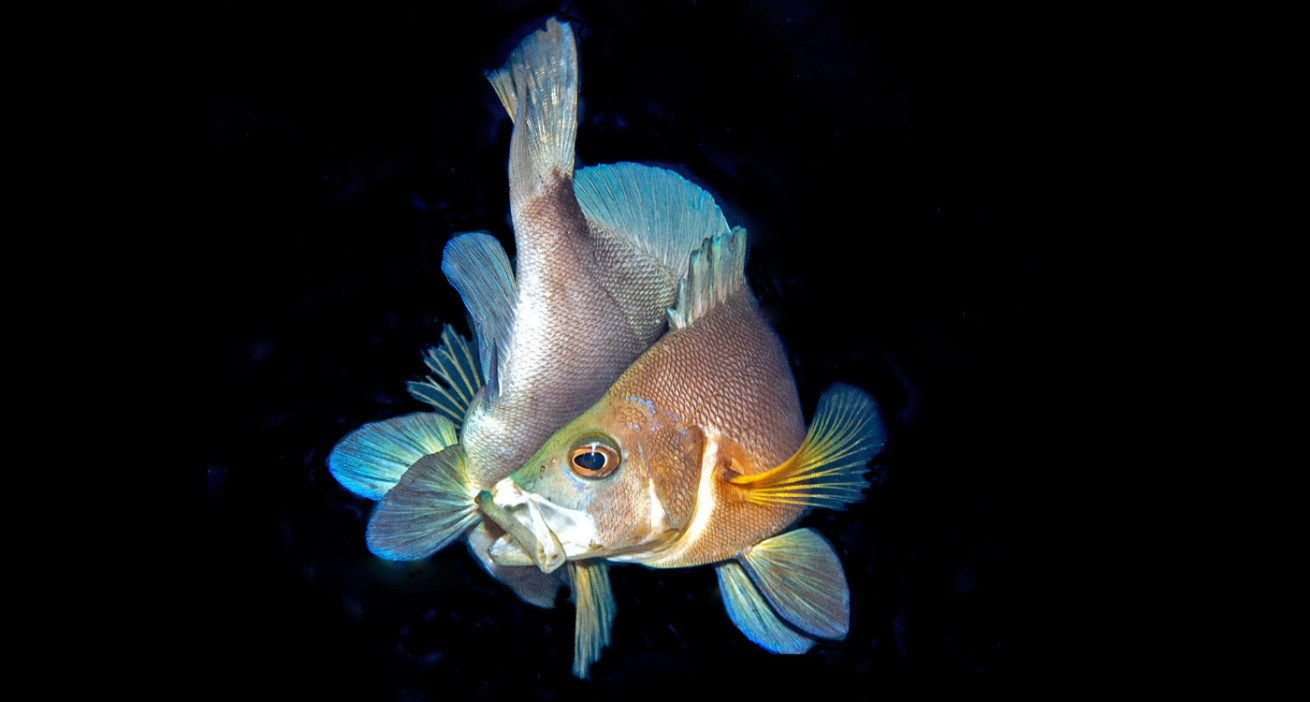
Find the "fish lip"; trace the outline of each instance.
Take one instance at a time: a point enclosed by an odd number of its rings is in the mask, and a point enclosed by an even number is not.
[[[595,532],[594,520],[586,512],[560,507],[532,492],[523,490],[510,476],[495,484],[489,494],[491,506],[483,511],[508,533],[496,542],[489,552],[494,562],[503,565],[524,565],[520,551],[544,572],[552,572],[566,561],[596,556],[597,548],[591,538]]]

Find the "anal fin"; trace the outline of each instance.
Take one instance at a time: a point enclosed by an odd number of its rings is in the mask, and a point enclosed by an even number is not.
[[[751,581],[746,571],[735,561],[727,561],[714,565],[729,619],[753,642],[772,653],[793,654],[806,653],[813,645],[815,640],[798,632],[781,620]]]
[[[785,533],[765,540],[743,552],[739,559],[760,591],[778,613],[788,622],[809,635],[832,639],[844,638],[849,628],[849,590],[841,564],[830,544],[813,529],[806,528]]]
[[[575,677],[587,679],[589,666],[600,659],[603,648],[610,644],[610,635],[616,608],[611,589],[607,563],[599,558],[568,562],[568,571],[576,605],[575,628],[575,641],[573,670]]]

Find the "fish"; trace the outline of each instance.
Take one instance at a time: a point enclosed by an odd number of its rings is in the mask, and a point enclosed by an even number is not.
[[[596,402],[612,382],[666,331],[666,309],[674,302],[692,253],[704,239],[730,232],[724,215],[710,194],[673,171],[628,162],[575,169],[579,69],[576,44],[569,24],[553,19],[523,40],[502,68],[486,76],[513,123],[508,167],[510,204],[517,256],[514,266],[496,239],[485,231],[454,235],[443,250],[442,271],[460,295],[472,320],[477,349],[448,326],[424,358],[433,375],[408,384],[409,393],[435,409],[368,424],[347,435],[328,456],[329,471],[348,489],[379,502],[369,521],[365,542],[372,553],[391,560],[423,559],[463,536],[483,567],[532,605],[552,607],[561,579],[533,568],[498,565],[489,556],[489,548],[503,533],[495,522],[486,522],[474,498],[523,464],[554,432]],[[571,561],[567,575],[578,606],[574,672],[581,678],[608,642],[614,611],[605,561]]]
[[[747,244],[746,230],[737,227],[730,234],[706,240],[692,257],[675,306],[668,311],[670,331],[633,363],[593,406],[555,433],[523,466],[479,496],[484,512],[507,531],[490,549],[497,563],[533,564],[546,573],[579,559],[601,559],[656,568],[715,567],[728,616],[751,641],[774,653],[803,653],[819,638],[843,639],[849,629],[849,590],[841,564],[831,544],[813,528],[790,529],[809,508],[839,509],[862,498],[867,464],[886,444],[886,429],[875,400],[860,388],[838,383],[823,393],[807,431],[794,379],[780,341],[760,311],[743,273]]]

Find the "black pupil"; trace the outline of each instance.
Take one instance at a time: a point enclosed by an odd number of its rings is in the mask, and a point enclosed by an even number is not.
[[[589,452],[577,454],[573,459],[576,466],[583,470],[590,472],[597,472],[604,468],[607,460],[605,454],[597,451],[589,451]]]

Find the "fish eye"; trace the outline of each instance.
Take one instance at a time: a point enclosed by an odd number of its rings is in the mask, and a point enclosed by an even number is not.
[[[619,452],[612,446],[612,442],[606,437],[587,436],[579,440],[570,452],[569,462],[571,470],[580,477],[591,479],[598,479],[606,477],[611,474],[619,467],[620,459]]]

